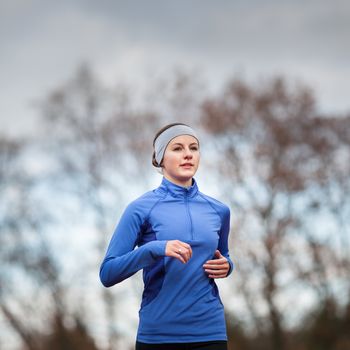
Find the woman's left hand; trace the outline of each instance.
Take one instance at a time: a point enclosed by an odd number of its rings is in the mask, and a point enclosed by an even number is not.
[[[222,278],[226,277],[229,271],[230,267],[228,260],[221,254],[219,250],[216,250],[215,255],[216,259],[212,260],[208,260],[203,266],[209,278]]]

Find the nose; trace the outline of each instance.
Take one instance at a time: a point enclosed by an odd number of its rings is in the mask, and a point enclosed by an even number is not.
[[[189,148],[185,148],[184,158],[185,157],[187,159],[191,159],[193,156],[191,150]]]

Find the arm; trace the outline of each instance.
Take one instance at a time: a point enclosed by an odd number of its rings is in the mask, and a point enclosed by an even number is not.
[[[230,209],[227,207],[225,207],[224,213],[222,221],[222,226],[220,232],[220,236],[218,245],[218,249],[222,255],[222,256],[226,258],[230,266],[227,276],[231,273],[234,268],[234,265],[231,259],[229,254],[228,243],[228,238],[230,231]]]
[[[228,276],[232,272],[234,265],[229,255],[228,244],[228,237],[230,229],[230,211],[228,207],[225,207],[222,218],[222,224],[221,229],[219,235],[220,235],[219,240],[218,247],[216,251],[213,259],[206,262],[203,266],[209,278],[223,278]]]
[[[100,268],[100,280],[105,287],[109,287],[126,279],[141,269],[154,263],[160,257],[165,256],[166,241],[159,241],[157,240],[149,242],[140,247],[135,249],[144,219],[144,216],[134,203],[131,203],[126,209],[121,218],[114,232],[103,261]]]

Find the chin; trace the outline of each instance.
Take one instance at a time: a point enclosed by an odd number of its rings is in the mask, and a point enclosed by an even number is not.
[[[191,170],[192,171],[185,171],[180,173],[179,176],[180,177],[185,179],[189,179],[193,177],[195,174],[195,172]]]

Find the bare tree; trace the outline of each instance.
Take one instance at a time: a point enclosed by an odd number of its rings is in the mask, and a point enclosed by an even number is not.
[[[1,165],[0,174],[1,182],[0,191],[2,199],[0,242],[0,251],[1,267],[0,280],[1,284],[0,297],[0,310],[10,329],[17,335],[24,348],[29,349],[39,349],[41,345],[40,336],[44,331],[48,332],[47,325],[53,321],[53,315],[62,322],[67,316],[67,308],[65,304],[65,289],[60,276],[60,270],[55,255],[51,250],[44,232],[51,220],[50,215],[37,195],[37,187],[41,180],[35,176],[26,163],[30,145],[28,140],[16,141],[2,137],[0,144],[0,151]],[[45,301],[50,303],[51,311],[50,315],[45,315]],[[42,298],[42,302],[38,302],[37,298]]]
[[[204,98],[207,91],[196,78],[180,70],[170,79],[150,84],[143,100],[136,97],[136,92],[123,86],[112,88],[101,83],[88,67],[84,65],[73,78],[44,98],[41,107],[42,118],[39,132],[33,140],[12,140],[2,137],[0,141],[0,194],[2,199],[0,217],[0,314],[26,349],[56,348],[117,349],[125,339],[121,325],[135,327],[124,320],[121,312],[130,291],[134,294],[139,282],[137,278],[131,281],[132,288],[119,286],[113,290],[103,289],[98,283],[98,268],[109,238],[126,202],[148,189],[153,179],[151,164],[152,142],[155,131],[166,122],[179,121],[206,127],[203,163],[206,175],[217,179],[222,198],[232,205],[232,244],[237,267],[232,286],[232,298],[240,298],[245,305],[243,314],[228,315],[230,346],[257,350],[308,349],[309,344],[323,344],[315,336],[326,324],[323,320],[326,314],[328,325],[335,320],[341,331],[338,344],[334,333],[328,344],[338,350],[347,342],[345,328],[348,321],[349,289],[349,163],[349,116],[329,116],[319,114],[312,92],[303,86],[290,86],[281,78],[254,87],[236,79],[228,85],[221,95]],[[102,338],[94,330],[95,309],[103,310],[99,326],[103,333]],[[79,257],[69,255],[74,239],[78,240]],[[23,294],[18,287],[18,280],[27,289]],[[332,310],[337,310],[337,317],[331,318]],[[106,338],[97,346],[96,339]],[[71,258],[68,269],[63,266]],[[22,317],[30,313],[30,321]]]
[[[202,120],[213,137],[213,144],[216,148],[218,169],[222,175],[221,182],[223,191],[235,209],[235,249],[238,261],[238,271],[236,278],[246,303],[246,309],[254,323],[256,332],[262,334],[271,333],[269,349],[286,349],[286,329],[290,320],[298,316],[295,312],[306,294],[305,288],[312,282],[311,293],[323,289],[326,298],[340,277],[344,283],[349,276],[348,258],[333,242],[346,239],[345,247],[349,243],[344,234],[339,234],[338,229],[348,231],[348,227],[339,221],[341,211],[348,212],[348,207],[343,198],[338,200],[335,211],[331,199],[334,189],[346,191],[350,181],[343,175],[349,172],[349,165],[335,160],[339,151],[345,159],[349,158],[349,136],[343,131],[349,129],[349,118],[319,115],[311,91],[304,87],[290,88],[283,79],[279,78],[258,88],[254,88],[241,81],[235,81],[228,85],[222,96],[207,99],[203,106]],[[322,220],[323,210],[334,215],[335,230],[325,231],[314,222]],[[293,294],[300,290],[300,298]],[[345,291],[350,287],[346,281]]]
[[[63,190],[78,199],[85,214],[80,216],[82,220],[92,220],[93,226],[96,233],[96,248],[101,259],[116,220],[128,199],[129,192],[144,180],[144,186],[149,182],[150,174],[151,146],[152,135],[159,120],[155,113],[144,111],[140,111],[130,105],[130,97],[127,90],[121,87],[115,90],[103,87],[87,66],[83,66],[72,80],[49,95],[43,104],[44,130],[55,130],[48,140],[53,157],[59,160],[58,167],[53,175],[54,180],[56,176],[65,179],[56,183],[65,183]],[[117,300],[124,298],[114,290],[103,289],[103,296],[106,316],[109,332],[109,349],[115,349],[120,335],[115,326],[117,322]],[[97,268],[100,262],[93,259],[94,280],[98,279]],[[132,179],[138,179],[137,183]]]

